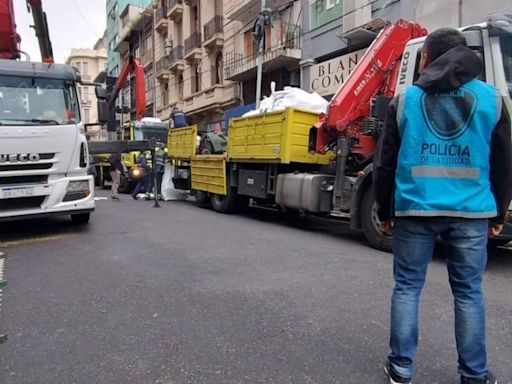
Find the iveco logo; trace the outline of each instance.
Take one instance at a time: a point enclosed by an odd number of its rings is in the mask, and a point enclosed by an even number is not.
[[[40,158],[39,154],[0,154],[0,164],[10,162],[8,163],[25,162],[36,162],[40,160]]]

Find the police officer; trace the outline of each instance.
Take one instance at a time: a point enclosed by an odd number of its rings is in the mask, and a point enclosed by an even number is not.
[[[487,258],[487,239],[501,233],[512,194],[512,159],[510,121],[498,90],[477,79],[482,70],[481,60],[466,44],[464,36],[455,29],[444,28],[430,33],[424,44],[420,65],[421,75],[416,83],[409,87],[392,101],[374,160],[374,185],[381,230],[393,236],[394,272],[395,286],[391,301],[390,351],[386,368],[390,383],[410,383],[413,372],[413,363],[418,341],[418,310],[419,298],[437,237],[443,238],[451,289],[454,297],[455,317],[455,331],[461,384],[494,384],[498,382],[488,367],[486,349],[484,300],[481,286]],[[449,382],[448,376],[439,378],[439,382]]]

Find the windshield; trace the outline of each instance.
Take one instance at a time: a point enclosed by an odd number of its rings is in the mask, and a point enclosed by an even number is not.
[[[77,124],[80,120],[79,106],[74,82],[57,79],[38,78],[15,76],[0,76],[0,125],[52,125]]]
[[[503,59],[504,70],[508,89],[510,97],[512,97],[512,36],[501,37],[500,42]]]
[[[159,124],[159,126],[153,126],[139,125],[141,126],[136,125],[134,129],[134,140],[148,140],[155,139],[155,140],[163,143],[167,143],[167,126],[164,124]]]

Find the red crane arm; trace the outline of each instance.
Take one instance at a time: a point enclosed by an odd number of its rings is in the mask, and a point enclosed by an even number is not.
[[[396,22],[387,26],[382,30],[363,56],[361,61],[335,95],[329,104],[326,114],[321,116],[319,121],[315,124],[316,132],[316,152],[325,153],[332,142],[346,131],[362,125],[364,119],[370,116],[371,101],[376,95],[393,96],[396,86],[397,76],[401,57],[408,40],[426,35],[427,31],[420,25],[401,19]]]
[[[47,63],[54,63],[54,59],[51,41],[49,35],[49,33],[47,21],[46,14],[43,10],[42,5],[42,0],[27,0],[27,7],[31,10],[33,17],[34,23],[33,28],[34,28],[39,45],[42,59],[42,62]]]
[[[143,67],[138,59],[136,59],[132,56],[130,56],[122,68],[109,99],[108,105],[110,109],[114,108],[115,102],[119,94],[120,90],[124,87],[129,74],[133,71],[135,82],[135,99],[136,119],[140,120],[144,117],[146,106],[145,76]]]
[[[12,0],[0,0],[0,59],[18,59],[20,56],[20,50],[19,46],[20,42],[20,37],[17,33],[14,15],[13,2]]]

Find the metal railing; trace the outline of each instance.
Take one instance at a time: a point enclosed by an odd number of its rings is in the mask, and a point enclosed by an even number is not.
[[[196,48],[200,48],[201,46],[201,33],[196,31],[192,33],[189,37],[185,39],[185,51],[186,53]]]
[[[184,55],[184,47],[180,45],[176,46],[177,47],[172,48],[168,56],[169,58],[169,67],[177,61],[183,59]]]
[[[155,15],[155,21],[158,23],[160,20],[168,18],[167,17],[167,8],[165,7],[161,7],[157,9]]]
[[[222,33],[223,31],[223,16],[219,15],[217,15],[209,21],[204,25],[204,41],[206,41],[213,37],[216,33]]]
[[[163,57],[156,62],[156,72],[157,74],[161,72],[162,70],[166,70],[170,65],[169,55],[167,55]]]
[[[275,32],[279,34],[280,38],[277,42],[273,39],[265,44],[265,50],[263,56],[263,61],[266,62],[270,61],[280,56],[287,56],[287,49],[296,50],[301,50],[301,30],[299,25],[282,22]],[[238,73],[251,68],[256,65],[256,51],[252,55],[248,55],[241,53],[232,51],[225,54],[225,77],[228,78]]]
[[[158,60],[156,63],[156,72],[157,74],[161,72],[163,70],[167,69],[173,65],[176,61],[183,59],[184,55],[184,50],[183,46],[176,46],[166,55]]]
[[[167,10],[170,10],[175,6],[179,4],[183,4],[183,0],[167,0],[166,2],[166,6]]]

